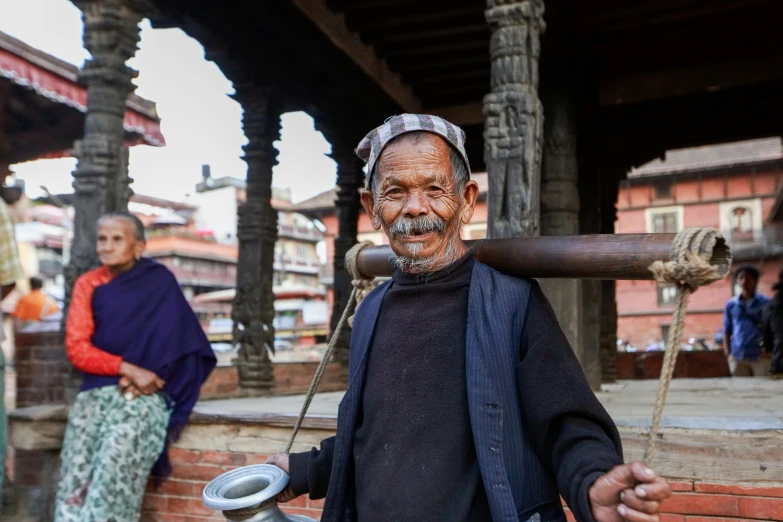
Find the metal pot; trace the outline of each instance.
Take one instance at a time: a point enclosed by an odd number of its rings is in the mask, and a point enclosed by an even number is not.
[[[289,481],[289,475],[275,465],[262,464],[242,467],[223,474],[209,482],[203,491],[202,500],[205,506],[211,509],[220,510],[229,522],[316,522],[312,518],[300,515],[290,515],[281,511],[274,497],[285,489]]]

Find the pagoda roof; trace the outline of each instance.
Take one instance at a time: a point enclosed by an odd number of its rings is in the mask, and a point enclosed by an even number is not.
[[[13,164],[37,159],[69,156],[73,143],[83,135],[84,118],[87,108],[87,97],[86,88],[78,83],[79,68],[48,54],[0,31],[0,137],[0,163]],[[155,103],[135,95],[129,95],[124,118],[125,141],[128,146],[142,144],[157,146],[165,145]]]

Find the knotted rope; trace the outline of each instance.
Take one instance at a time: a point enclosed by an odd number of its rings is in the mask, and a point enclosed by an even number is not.
[[[665,350],[658,390],[647,447],[644,456],[644,461],[649,465],[653,457],[662,415],[678,355],[689,296],[700,287],[721,279],[727,274],[731,263],[731,255],[721,234],[713,228],[686,228],[677,234],[671,247],[670,262],[655,261],[649,268],[657,282],[674,284],[677,289],[676,302]]]
[[[315,373],[310,385],[304,402],[288,442],[283,453],[289,453],[320,383],[339,339],[345,326],[352,317],[353,311],[364,298],[372,289],[372,278],[363,277],[358,268],[358,254],[365,247],[373,245],[369,242],[362,242],[352,247],[347,253],[345,259],[346,269],[351,275],[353,288],[339,321],[333,332],[323,357]]]

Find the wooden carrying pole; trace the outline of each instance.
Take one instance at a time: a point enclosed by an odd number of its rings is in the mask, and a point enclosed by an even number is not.
[[[466,242],[476,250],[477,259],[501,272],[518,277],[623,280],[649,280],[654,278],[649,266],[657,261],[670,262],[672,246],[675,234],[616,234],[609,235],[547,236],[506,239],[492,239]],[[357,267],[363,277],[389,277],[394,269],[390,259],[393,253],[388,245],[363,248],[358,254]],[[719,267],[719,273],[726,274],[730,269],[730,251],[723,238],[719,237],[712,248],[710,263]]]

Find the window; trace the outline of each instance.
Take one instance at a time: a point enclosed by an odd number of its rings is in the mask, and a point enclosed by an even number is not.
[[[654,194],[654,199],[672,199],[672,183],[668,181],[658,181],[653,184]]]
[[[677,290],[675,286],[671,284],[662,284],[658,283],[657,287],[658,305],[661,306],[674,305],[676,300]]]
[[[675,212],[668,212],[664,213],[659,213],[652,216],[652,233],[674,233],[678,232],[677,213]]]
[[[645,218],[648,233],[678,233],[684,226],[684,210],[682,206],[678,206],[652,207],[645,209]]]
[[[668,342],[670,327],[670,325],[666,324],[668,325],[661,325],[661,329],[662,339],[664,343]]]
[[[745,207],[738,207],[733,209],[731,216],[731,232],[750,232],[752,229],[752,214],[751,210]]]
[[[309,258],[308,257],[308,249],[303,245],[297,245],[297,254],[298,258],[303,259]]]

